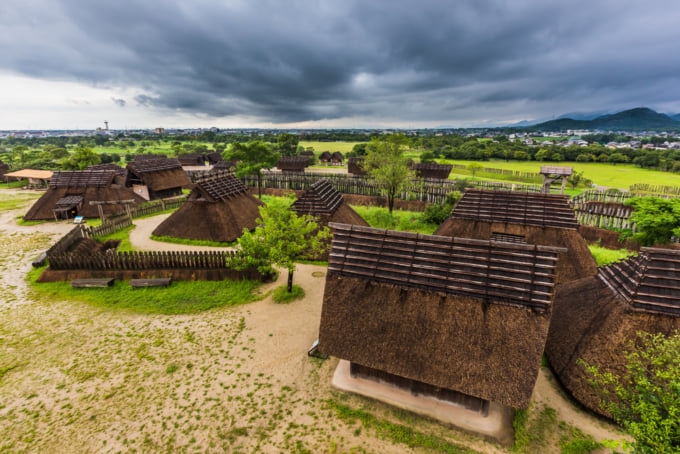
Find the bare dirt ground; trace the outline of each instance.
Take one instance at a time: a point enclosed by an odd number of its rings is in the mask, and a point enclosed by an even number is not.
[[[317,336],[324,284],[325,267],[299,264],[294,281],[306,291],[305,298],[286,305],[273,303],[269,295],[254,303],[188,315],[151,315],[105,309],[76,301],[40,300],[32,296],[24,280],[33,259],[74,226],[66,223],[47,223],[34,226],[18,226],[15,219],[28,207],[0,213],[0,452],[88,453],[93,452],[367,452],[394,453],[419,452],[371,427],[367,428],[356,418],[340,418],[337,409],[340,405],[366,410],[379,419],[453,442],[478,452],[504,453],[508,448],[364,398],[334,391],[330,385],[337,359],[321,360],[307,356],[307,351]],[[555,408],[560,419],[599,439],[621,439],[620,431],[582,412],[565,398],[546,369],[539,376],[532,406]],[[137,220],[131,243],[141,249],[177,249],[181,246],[149,241],[148,234],[163,217]],[[285,272],[278,281],[261,287],[262,295],[284,282]],[[560,452],[553,446],[545,446],[539,452]],[[18,193],[0,188],[0,197]]]

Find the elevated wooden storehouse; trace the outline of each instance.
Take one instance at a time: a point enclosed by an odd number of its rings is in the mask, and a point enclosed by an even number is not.
[[[449,401],[483,415],[494,405],[521,408],[527,407],[537,378],[550,320],[558,248],[415,234],[332,223],[333,238],[325,287],[319,333],[319,350],[349,362],[350,379],[364,379],[388,383],[410,392]]]
[[[51,178],[47,192],[33,204],[24,217],[25,220],[50,220],[69,219],[79,215],[88,218],[95,218],[102,215],[107,216],[125,212],[127,205],[137,205],[143,203],[144,199],[134,193],[132,189],[115,183],[116,172],[112,170],[84,170],[82,171],[64,171],[54,172]]]
[[[276,167],[283,172],[304,172],[304,169],[309,166],[309,158],[302,156],[285,156],[281,157],[277,163]]]
[[[437,230],[434,234],[497,241],[533,244],[566,248],[566,252],[561,253],[557,271],[557,282],[561,283],[596,275],[597,265],[583,238],[579,233],[579,225],[569,204],[566,196],[535,193],[470,189],[466,191],[453,210],[451,215]]]
[[[49,182],[53,175],[53,172],[49,170],[21,169],[21,170],[5,173],[4,176],[5,181],[21,180],[26,179],[27,181],[27,187],[35,189],[43,189],[49,187]]]
[[[251,195],[245,185],[230,172],[215,173],[211,172],[195,179],[195,185],[186,202],[174,213],[164,221],[153,231],[153,235],[220,242],[232,242],[239,238],[245,229],[253,230],[256,226],[256,220],[259,216],[259,206],[263,204],[258,199]]]
[[[127,164],[127,171],[126,186],[132,187],[137,194],[149,200],[172,197],[177,196],[182,194],[182,188],[191,186],[191,181],[178,160],[161,157],[152,157],[141,158],[138,156],[134,161]]]
[[[428,179],[433,179],[444,180],[448,179],[450,173],[452,169],[452,165],[433,163],[415,163],[414,166],[415,173],[417,178]]]
[[[612,372],[619,376],[625,372],[625,351],[629,349],[629,343],[636,340],[638,331],[671,335],[680,330],[680,250],[653,248],[642,248],[638,256],[601,268],[596,276],[572,282],[560,287],[555,296],[553,317],[546,346],[546,355],[558,379],[577,400],[590,409],[604,415],[609,416],[600,406],[601,397],[589,382],[590,376],[578,360],[597,366],[604,372]]]

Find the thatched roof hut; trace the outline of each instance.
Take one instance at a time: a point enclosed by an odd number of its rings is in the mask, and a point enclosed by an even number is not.
[[[323,301],[318,345],[321,351],[348,361],[363,373],[372,374],[382,380],[391,376],[394,382],[417,389],[426,388],[439,395],[455,392],[512,407],[527,407],[537,378],[551,314],[555,267],[558,249],[532,245],[503,243],[399,232],[331,223],[334,232]]]
[[[202,153],[190,153],[186,154],[183,154],[176,156],[182,166],[185,167],[201,166],[205,166],[206,160],[206,156]]]
[[[582,360],[601,369],[619,375],[625,371],[625,353],[630,342],[634,342],[639,331],[671,335],[680,329],[680,250],[653,248],[642,248],[639,256],[600,269],[597,275],[566,284],[556,291],[553,316],[546,346],[546,354],[557,377],[576,399],[592,410],[607,416],[606,412],[599,407],[600,396],[588,382],[590,377],[577,361]]]
[[[128,172],[126,180],[126,186],[133,187],[136,193],[149,200],[178,196],[182,194],[182,187],[191,187],[191,181],[178,160],[161,157],[145,157],[147,158],[137,159],[127,164],[127,168]]]
[[[366,175],[367,173],[363,167],[364,157],[349,157],[348,160],[348,173],[355,175]]]
[[[115,175],[114,184],[125,185],[125,181],[127,172],[127,169],[118,165],[114,163],[103,163],[89,166],[86,170],[105,170],[114,171]]]
[[[342,164],[344,160],[344,156],[341,152],[337,151],[332,153],[330,158],[330,162],[335,165],[340,165]]]
[[[416,163],[414,165],[415,173],[417,178],[430,179],[435,179],[444,180],[448,179],[450,173],[452,169],[452,165],[445,164],[431,163]]]
[[[109,216],[124,212],[125,204],[120,202],[126,201],[132,204],[139,204],[144,202],[143,198],[135,194],[132,189],[115,183],[116,172],[112,170],[84,170],[82,171],[61,171],[53,173],[47,192],[33,204],[24,217],[25,220],[44,220],[67,219],[79,216],[86,218],[95,218],[101,215]],[[98,204],[95,202],[108,202]]]
[[[304,172],[304,169],[309,166],[309,158],[302,156],[284,156],[279,159],[276,166],[278,169],[284,172]]]
[[[233,242],[242,235],[244,229],[253,230],[256,226],[256,220],[259,216],[259,206],[263,204],[258,199],[251,195],[245,185],[230,172],[216,173],[211,172],[195,179],[195,185],[186,202],[174,213],[164,221],[153,231],[153,235],[220,242]]]
[[[292,205],[298,215],[310,215],[319,217],[321,225],[327,225],[332,222],[354,225],[368,226],[368,223],[348,205],[344,203],[342,194],[335,189],[327,179],[321,179],[312,184]]]
[[[584,240],[578,231],[579,225],[565,196],[535,193],[468,189],[455,207],[450,216],[437,230],[434,234],[468,238],[533,244],[565,248],[568,250],[561,254],[557,272],[557,282],[561,283],[595,275],[597,271],[597,265]]]

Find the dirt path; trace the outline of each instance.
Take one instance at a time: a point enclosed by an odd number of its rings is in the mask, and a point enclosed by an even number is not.
[[[32,226],[18,226],[15,219],[24,209],[0,213],[0,406],[0,452],[159,452],[351,452],[406,453],[415,451],[364,428],[356,418],[342,419],[334,408],[339,404],[363,409],[415,430],[434,434],[481,452],[507,453],[508,449],[422,418],[405,415],[373,401],[337,392],[329,386],[337,359],[323,361],[307,357],[307,350],[317,337],[325,280],[325,267],[299,264],[294,281],[306,291],[304,299],[285,305],[273,303],[270,296],[244,306],[219,308],[198,314],[168,316],[131,313],[75,301],[39,301],[31,298],[24,281],[31,260],[74,226],[66,223],[49,223]],[[564,398],[546,369],[541,372],[534,395],[535,403],[555,408],[561,419],[600,440],[621,438],[612,427],[582,412]],[[137,220],[131,238],[132,246],[147,250],[199,248],[152,241],[148,235],[166,215]],[[265,285],[259,291],[263,294],[284,283],[286,275],[282,272],[278,282]]]

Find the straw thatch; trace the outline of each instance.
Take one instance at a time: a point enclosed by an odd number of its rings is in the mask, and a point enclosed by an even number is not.
[[[309,166],[309,159],[304,156],[285,156],[280,158],[276,165],[278,169],[284,172],[304,172],[304,169]]]
[[[89,202],[107,202],[130,201],[134,204],[143,204],[144,199],[135,194],[131,189],[114,183],[115,171],[111,170],[85,170],[83,171],[61,171],[53,173],[48,189],[43,196],[34,203],[23,218],[27,220],[43,220],[66,219],[81,215],[85,218],[97,218],[100,214],[100,207],[105,217],[124,212],[126,207],[122,204],[110,203],[98,205]]]
[[[182,187],[191,187],[191,181],[177,159],[171,159],[160,156],[153,155],[140,159],[138,155],[135,160],[127,164],[127,168],[128,172],[126,182],[126,186],[146,186],[148,190],[149,199],[156,199],[176,196],[182,194]]]
[[[527,407],[538,373],[550,319],[557,248],[415,234],[336,224],[331,224],[334,234],[324,295],[319,336],[319,350],[368,368],[418,382],[514,407]]]
[[[437,179],[444,180],[448,179],[450,173],[453,167],[454,166],[446,164],[430,163],[416,163],[414,166],[415,173],[417,178],[432,179]]]
[[[606,416],[607,412],[600,408],[600,395],[589,383],[590,377],[577,361],[582,360],[589,364],[598,366],[602,370],[621,375],[625,370],[625,353],[630,342],[635,340],[639,331],[669,335],[680,329],[680,251],[666,249],[642,248],[640,256],[601,269],[596,277],[591,277],[565,284],[556,291],[553,316],[546,346],[546,354],[557,377],[571,394],[586,407]]]
[[[124,185],[126,177],[127,172],[126,168],[125,168],[113,163],[104,163],[90,166],[85,170],[105,170],[114,171],[115,174],[114,181],[115,184]]]
[[[561,253],[557,271],[557,282],[561,283],[595,275],[597,271],[597,265],[579,231],[579,226],[565,196],[546,194],[503,191],[470,190],[466,191],[452,212],[451,216],[438,228],[435,234],[459,237],[511,242],[518,242],[566,248],[567,252]]]
[[[0,162],[0,180],[4,181],[4,175],[9,172],[9,165],[1,161]]]
[[[187,154],[182,154],[177,156],[178,160],[182,166],[205,166],[206,158],[204,154],[200,153],[189,153]]]
[[[354,210],[349,205],[344,202],[343,195],[334,188],[327,179],[322,179],[314,183],[293,203],[292,207],[296,212],[297,215],[310,215],[318,218],[318,224],[322,227],[327,226],[332,222],[353,225],[368,226],[369,224]],[[316,257],[309,257],[310,259],[323,260],[327,260],[328,256],[328,251],[320,256]]]
[[[211,172],[196,179],[194,188],[183,205],[174,213],[164,221],[153,231],[153,235],[220,242],[232,242],[239,238],[245,229],[251,230],[256,227],[256,220],[259,216],[259,207],[262,203],[249,193],[248,189],[230,172],[215,173]]]

